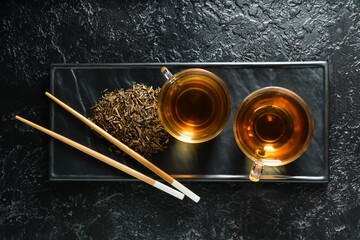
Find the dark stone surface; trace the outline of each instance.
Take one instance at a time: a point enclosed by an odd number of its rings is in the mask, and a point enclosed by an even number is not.
[[[110,2],[102,3],[86,0],[72,3],[51,1],[10,1],[0,3],[1,28],[1,79],[0,84],[1,108],[0,142],[0,235],[2,239],[256,239],[360,239],[360,216],[360,114],[359,81],[360,59],[360,1],[289,1],[285,4],[265,1],[174,1]],[[188,199],[180,201],[167,196],[142,183],[76,182],[48,182],[48,137],[14,120],[14,115],[18,114],[49,128],[49,101],[43,94],[49,87],[49,63],[153,62],[258,61],[301,61],[305,60],[326,60],[330,64],[330,182],[326,184],[222,183],[190,183],[186,185],[202,196],[202,200],[196,205]]]
[[[326,87],[328,80],[325,76],[328,66],[322,62],[313,63],[309,67],[309,63],[297,64],[292,63],[271,65],[267,64],[259,64],[255,67],[245,63],[238,64],[216,63],[216,67],[208,63],[197,63],[196,66],[213,72],[223,80],[231,96],[231,114],[229,120],[220,135],[209,141],[199,144],[191,144],[172,139],[167,145],[167,149],[153,157],[154,164],[169,174],[173,175],[181,180],[202,181],[250,181],[248,177],[252,162],[242,153],[235,140],[233,132],[233,119],[238,106],[242,100],[252,92],[263,87],[272,86],[280,86],[294,91],[307,102],[314,119],[314,130],[311,143],[305,153],[297,160],[284,166],[264,168],[261,181],[300,182],[319,181],[324,182],[328,181],[328,146],[326,140],[328,136],[327,124],[328,120],[325,116]],[[166,80],[159,69],[165,64],[173,74],[187,68],[194,68],[193,64],[171,66],[167,63],[141,65],[132,66],[116,64],[98,64],[93,65],[65,64],[51,66],[51,92],[81,114],[88,117],[92,115],[90,108],[96,104],[104,89],[127,89],[132,87],[133,81],[155,87],[161,87]],[[50,147],[50,179],[132,179],[134,178],[94,159],[75,149],[68,146],[57,140],[51,139]],[[149,176],[155,175],[128,156],[118,156],[108,151],[108,143],[96,136],[90,128],[55,103],[51,102],[50,126],[54,131],[121,162]]]

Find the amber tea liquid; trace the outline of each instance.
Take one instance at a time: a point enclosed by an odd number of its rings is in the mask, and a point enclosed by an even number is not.
[[[286,164],[294,160],[302,154],[301,150],[305,151],[312,136],[313,122],[310,110],[308,112],[304,106],[305,102],[298,96],[294,97],[285,92],[280,91],[272,92],[272,91],[260,93],[245,100],[239,107],[234,119],[234,133],[236,141],[245,154],[251,159],[255,161],[260,161],[267,165],[277,166]]]
[[[196,142],[196,139],[205,139],[209,136],[213,137],[219,133],[225,125],[229,117],[230,103],[228,92],[224,92],[223,87],[206,75],[191,74],[179,78],[166,89],[166,96],[162,96],[163,103],[159,110],[162,111],[162,121],[165,122],[165,128],[173,135],[180,136],[181,140],[189,142]]]

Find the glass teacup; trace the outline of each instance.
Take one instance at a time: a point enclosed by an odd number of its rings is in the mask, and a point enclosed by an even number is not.
[[[217,136],[224,128],[229,118],[231,110],[231,101],[229,92],[222,80],[214,74],[204,69],[193,68],[184,70],[172,75],[168,69],[164,67],[161,70],[167,80],[162,87],[158,101],[158,113],[161,121],[165,129],[174,137],[181,141],[192,143],[199,143],[207,141]]]
[[[287,164],[295,160],[303,154],[311,142],[313,131],[313,119],[311,111],[303,99],[295,93],[287,89],[279,87],[267,87],[258,90],[252,93],[244,99],[238,108],[234,118],[233,129],[235,138],[238,145],[245,155],[254,162],[249,175],[250,180],[257,182],[261,177],[263,166],[279,166]]]

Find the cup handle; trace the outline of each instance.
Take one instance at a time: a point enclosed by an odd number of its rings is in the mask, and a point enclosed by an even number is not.
[[[263,169],[264,166],[262,164],[254,162],[251,169],[249,176],[249,179],[254,182],[258,182],[260,179]]]
[[[161,71],[167,80],[171,78],[173,75],[166,67],[162,67],[161,70]]]

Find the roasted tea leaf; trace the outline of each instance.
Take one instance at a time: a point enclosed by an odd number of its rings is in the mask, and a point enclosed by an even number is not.
[[[143,84],[134,84],[132,88],[125,90],[124,89],[116,90],[110,92],[106,90],[102,93],[104,94],[98,101],[98,103],[91,108],[93,115],[91,120],[117,139],[148,159],[152,155],[164,149],[169,141],[169,135],[162,126],[157,113],[157,99],[161,89],[160,88],[154,89]],[[116,147],[112,145],[108,148],[114,152],[119,153]]]

